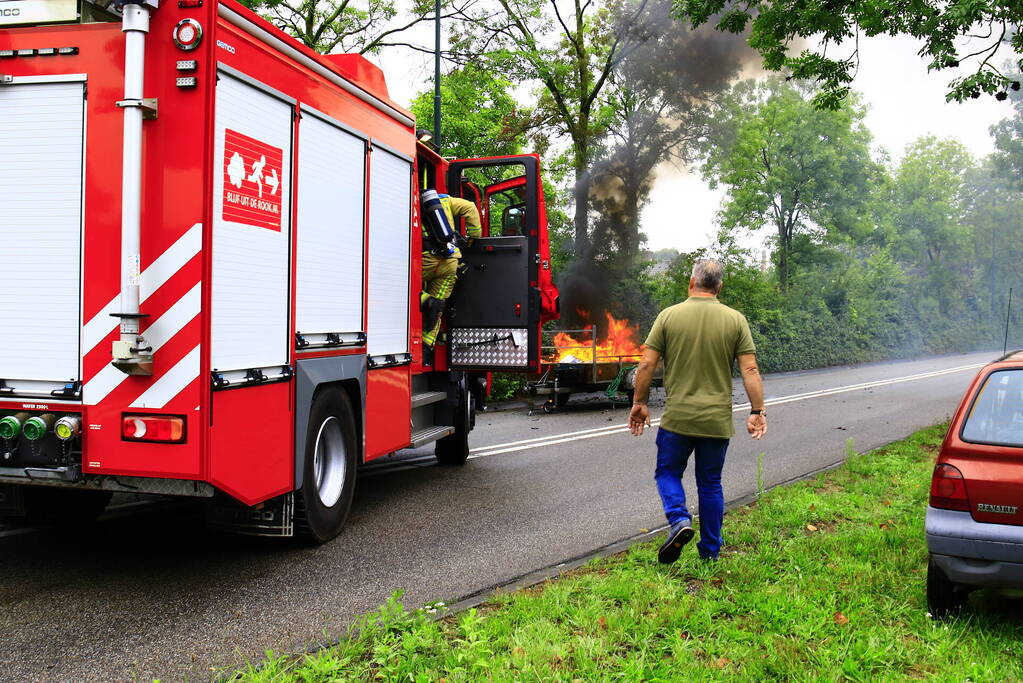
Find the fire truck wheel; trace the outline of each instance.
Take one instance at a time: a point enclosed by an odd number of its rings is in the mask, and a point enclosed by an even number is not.
[[[462,387],[459,391],[459,401],[454,434],[438,440],[435,450],[435,455],[439,464],[447,466],[461,466],[465,464],[469,454],[468,436],[474,425],[475,419],[475,400],[471,392]]]
[[[357,461],[356,430],[354,415],[347,395],[342,390],[330,389],[317,396],[312,408],[307,435],[302,489],[295,494],[296,534],[300,539],[317,544],[324,543],[339,535],[351,506],[355,485]]]
[[[111,491],[71,490],[58,488],[30,486],[24,488],[24,499],[26,519],[31,522],[60,525],[84,526],[93,523],[105,509],[112,496]]]

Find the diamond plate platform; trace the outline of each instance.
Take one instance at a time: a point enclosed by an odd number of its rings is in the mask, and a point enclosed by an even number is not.
[[[526,367],[529,363],[528,329],[524,328],[456,328],[451,330],[451,364],[459,366],[494,367]]]

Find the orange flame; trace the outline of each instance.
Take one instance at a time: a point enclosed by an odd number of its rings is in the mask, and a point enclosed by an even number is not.
[[[554,338],[555,352],[549,358],[550,362],[567,363],[577,363],[639,361],[644,347],[637,342],[638,326],[626,319],[617,319],[607,312],[608,327],[604,336],[593,343],[594,325],[588,325],[584,330],[557,333]],[[582,319],[589,319],[589,312],[577,311]]]

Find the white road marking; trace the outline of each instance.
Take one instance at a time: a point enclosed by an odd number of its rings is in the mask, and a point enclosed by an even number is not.
[[[612,435],[630,431],[624,424],[610,426],[555,435],[476,448],[470,451],[469,459],[472,459],[554,445],[580,440]],[[767,407],[866,389],[931,378],[984,367],[988,363],[979,363],[941,370],[888,379],[843,386],[764,400]],[[741,412],[750,408],[749,402],[733,406],[733,412]],[[655,419],[651,421],[651,427],[659,425],[661,419]]]

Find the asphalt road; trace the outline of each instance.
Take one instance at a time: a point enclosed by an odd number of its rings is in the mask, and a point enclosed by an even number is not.
[[[257,660],[265,649],[299,651],[342,633],[356,616],[379,605],[395,590],[404,590],[407,604],[456,599],[665,524],[653,484],[654,431],[635,439],[624,430],[626,410],[593,397],[579,396],[560,413],[528,417],[522,405],[481,414],[472,438],[474,456],[463,469],[435,467],[423,451],[400,456],[361,472],[348,527],[337,540],[319,548],[300,548],[281,542],[213,534],[204,529],[194,507],[186,505],[116,516],[83,533],[0,531],[0,680],[204,680],[220,670]],[[769,433],[762,442],[752,442],[740,427],[746,411],[737,407],[737,436],[729,450],[724,481],[726,499],[736,500],[755,492],[757,454],[763,452],[765,485],[783,482],[840,461],[850,437],[858,451],[874,448],[949,417],[977,366],[996,354],[984,353],[768,376]],[[651,403],[658,416],[662,394],[657,390]],[[746,400],[739,389],[736,404]]]

